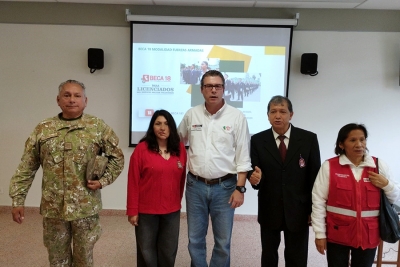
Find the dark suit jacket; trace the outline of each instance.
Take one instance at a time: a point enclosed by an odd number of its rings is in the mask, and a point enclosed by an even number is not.
[[[304,225],[308,223],[308,217],[311,213],[311,194],[312,188],[321,164],[319,146],[316,134],[296,127],[292,125],[289,143],[285,160],[283,163],[271,129],[253,135],[251,139],[251,158],[253,171],[256,165],[262,170],[262,177],[259,184],[252,187],[258,190],[258,222],[263,226],[275,231],[281,227],[284,217],[289,231],[297,231],[304,228]],[[300,159],[304,159],[305,163],[304,167],[300,166]],[[248,177],[252,174],[250,171]]]

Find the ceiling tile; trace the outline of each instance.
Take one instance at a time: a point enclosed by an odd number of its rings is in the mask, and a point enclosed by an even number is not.
[[[73,3],[81,3],[100,4],[116,4],[141,5],[153,5],[153,1],[151,0],[56,0],[56,2]]]
[[[185,6],[204,6],[215,7],[219,6],[228,7],[245,7],[268,8],[318,8],[325,9],[323,8],[346,9],[375,9],[400,10],[400,0],[0,0],[0,1],[23,2],[54,2],[77,3],[106,4],[146,5],[162,5]]]
[[[341,8],[348,9],[355,8],[360,3],[356,3],[352,2],[350,3],[338,2],[328,2],[324,1],[316,2],[304,1],[300,2],[300,1],[295,2],[291,1],[290,2],[286,1],[257,1],[257,2],[254,7],[261,7],[282,8],[330,8],[343,9]]]
[[[213,7],[217,6],[234,7],[251,7],[255,4],[253,0],[201,0],[194,0],[196,1],[190,0],[153,0],[156,5],[170,5],[191,6],[208,6]]]
[[[1,1],[16,2],[58,2],[55,0],[0,0]]]
[[[368,0],[358,6],[359,9],[379,9],[396,10],[400,10],[400,0]]]

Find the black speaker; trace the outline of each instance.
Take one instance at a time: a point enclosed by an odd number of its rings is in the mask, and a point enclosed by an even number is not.
[[[315,53],[303,53],[301,57],[301,70],[300,70],[302,74],[306,74],[309,75],[314,76],[318,74],[317,67],[318,59],[318,55]]]
[[[103,69],[104,65],[104,52],[102,49],[96,48],[89,48],[88,51],[88,67],[92,70]]]

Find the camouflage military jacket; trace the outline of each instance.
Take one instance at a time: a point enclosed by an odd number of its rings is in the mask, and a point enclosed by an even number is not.
[[[26,142],[23,156],[10,184],[10,195],[13,207],[18,206],[23,206],[29,189],[32,183],[37,170],[41,166],[43,170],[42,187],[42,195],[40,209],[41,214],[46,217],[74,220],[96,214],[102,209],[101,195],[100,190],[92,190],[86,187],[86,169],[88,161],[102,151],[108,159],[108,163],[103,175],[99,180],[103,188],[114,182],[123,169],[124,163],[124,156],[118,145],[119,139],[111,128],[102,120],[91,115],[83,114],[81,118],[74,120],[63,120],[58,116],[45,120],[38,124]]]

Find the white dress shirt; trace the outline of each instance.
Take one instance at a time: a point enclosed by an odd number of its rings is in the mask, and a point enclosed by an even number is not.
[[[195,175],[210,179],[221,177],[229,173],[247,172],[251,170],[250,149],[250,136],[247,121],[245,117],[241,111],[225,103],[223,107],[213,115],[207,111],[204,104],[196,106],[188,110],[178,128],[181,139],[185,144],[189,145],[188,160],[188,165],[189,171]]]
[[[290,137],[291,131],[291,125],[290,123],[289,129],[285,132],[284,136],[287,137],[284,140],[287,150],[288,149]],[[278,148],[279,148],[280,142],[281,142],[278,137],[280,136],[279,134],[275,132],[273,128],[271,128]]]

